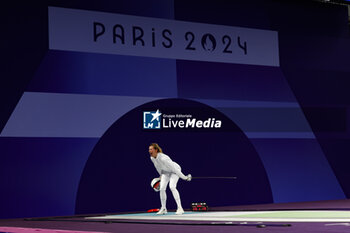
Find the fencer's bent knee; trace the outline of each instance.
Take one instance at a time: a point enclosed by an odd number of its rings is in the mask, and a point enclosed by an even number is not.
[[[173,191],[177,190],[176,187],[176,185],[170,185],[169,187],[171,191]]]

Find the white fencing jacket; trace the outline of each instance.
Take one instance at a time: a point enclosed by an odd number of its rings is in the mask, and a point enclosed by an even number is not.
[[[163,153],[158,153],[156,158],[152,157],[150,157],[156,169],[160,175],[165,174],[169,174],[174,173],[182,179],[186,180],[188,178],[181,172],[181,168],[180,165],[173,161],[171,159],[169,156]]]

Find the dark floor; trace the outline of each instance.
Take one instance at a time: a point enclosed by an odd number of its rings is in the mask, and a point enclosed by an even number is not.
[[[350,218],[348,223],[330,224],[324,223],[291,223],[291,226],[283,226],[283,224],[266,224],[266,227],[260,228],[253,224],[240,226],[234,225],[178,225],[155,223],[146,222],[142,223],[117,223],[95,222],[84,222],[83,219],[75,216],[64,218],[48,218],[44,219],[39,218],[31,219],[6,219],[0,220],[0,227],[6,226],[9,227],[24,227],[29,228],[52,229],[79,231],[117,232],[134,233],[146,233],[181,232],[185,233],[190,232],[212,233],[229,232],[237,232],[241,233],[256,232],[271,232],[317,233],[329,232],[330,233],[350,232]],[[276,204],[253,205],[245,206],[233,206],[212,208],[212,210],[253,210],[294,209],[298,210],[303,209],[323,209],[350,210],[350,199],[344,200],[323,201],[313,202],[290,203]]]

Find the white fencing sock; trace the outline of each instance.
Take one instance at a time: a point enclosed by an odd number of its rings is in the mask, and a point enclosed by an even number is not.
[[[176,188],[172,188],[171,190],[174,198],[177,205],[177,208],[180,209],[180,208],[182,209],[181,201],[179,193],[177,189]]]
[[[161,206],[162,210],[163,208],[166,209],[166,202],[167,198],[166,191],[164,190],[160,190],[160,194]]]

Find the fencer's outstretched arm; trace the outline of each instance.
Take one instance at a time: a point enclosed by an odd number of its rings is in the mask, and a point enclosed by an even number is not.
[[[187,176],[184,175],[181,171],[175,164],[168,156],[164,156],[162,157],[161,158],[162,162],[164,165],[165,163],[168,168],[169,168],[177,175],[182,179],[184,180],[191,181],[192,177],[190,174]]]

